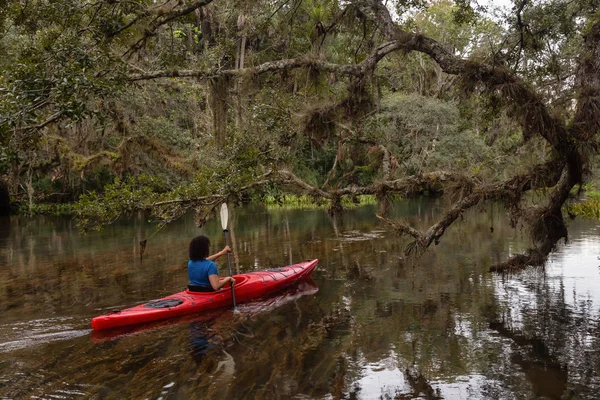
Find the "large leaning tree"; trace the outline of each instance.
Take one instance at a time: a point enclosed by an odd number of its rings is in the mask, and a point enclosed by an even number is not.
[[[219,203],[273,188],[329,200],[331,213],[341,211],[343,199],[371,193],[383,203],[391,196],[433,192],[449,193],[454,202],[438,222],[423,232],[380,215],[381,220],[414,239],[407,250],[420,252],[441,239],[446,229],[468,209],[491,200],[507,204],[513,223],[526,223],[531,232],[531,249],[491,268],[496,271],[543,263],[558,241],[568,235],[562,209],[573,189],[584,182],[596,153],[600,118],[600,15],[597,1],[517,1],[494,23],[476,3],[365,0],[353,1],[280,0],[276,1],[191,0],[77,1],[63,3],[41,0],[19,1],[0,0],[0,52],[7,55],[0,63],[0,167],[3,177],[0,182],[13,195],[34,204],[39,174],[63,183],[62,193],[79,188],[78,214],[83,227],[111,222],[127,211],[144,210],[165,223],[195,209],[200,224]],[[433,155],[458,153],[485,135],[485,145],[493,146],[498,137],[513,136],[519,134],[518,146],[505,146],[499,156],[511,160],[486,176],[474,170],[458,171],[447,162],[432,163]],[[112,172],[110,183],[97,181],[92,192],[85,191],[85,177],[101,164]],[[166,112],[195,135],[190,140],[168,126],[160,130]],[[167,183],[148,173],[167,165],[179,173]],[[507,167],[515,161],[515,155],[534,154],[520,169]],[[544,200],[533,205],[527,201],[527,192],[541,193]],[[472,129],[462,130],[453,115],[456,110]],[[175,152],[156,139],[159,134],[182,151]],[[533,141],[536,150],[519,153],[517,147]],[[311,154],[312,170],[296,159]],[[437,111],[433,120],[422,117]],[[481,159],[485,169],[492,159]]]

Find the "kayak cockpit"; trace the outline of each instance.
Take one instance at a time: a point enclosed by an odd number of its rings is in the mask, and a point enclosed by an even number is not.
[[[192,295],[213,295],[231,291],[231,288],[228,283],[227,285],[216,291],[198,291],[192,290],[188,287],[185,292]],[[248,275],[234,275],[236,282],[234,289],[244,285],[248,279]],[[223,280],[222,276],[219,280]]]

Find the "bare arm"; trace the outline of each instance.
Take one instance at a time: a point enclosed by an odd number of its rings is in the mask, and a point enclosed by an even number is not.
[[[225,246],[221,251],[210,256],[206,258],[207,260],[214,261],[218,259],[220,257],[228,253],[229,252],[231,252],[231,250],[229,246]]]
[[[215,291],[220,289],[228,283],[231,282],[231,286],[235,285],[235,279],[231,277],[226,277],[222,280],[219,279],[218,275],[214,274],[209,276],[209,280],[211,284],[212,287]]]

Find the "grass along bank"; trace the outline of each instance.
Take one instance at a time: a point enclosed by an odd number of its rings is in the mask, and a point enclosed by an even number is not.
[[[257,199],[252,202],[257,203],[262,203],[269,209],[327,209],[330,205],[330,201],[325,199],[315,199],[307,195],[283,195],[279,196],[267,195],[261,199]],[[585,190],[583,198],[580,202],[564,206],[565,211],[572,215],[587,218],[600,220],[600,191],[596,190]],[[33,203],[31,210],[28,205],[23,204],[17,207],[17,215],[33,216],[36,215],[69,216],[74,214],[73,204],[69,203]],[[361,195],[356,197],[357,203],[347,196],[342,199],[342,204],[345,210],[366,205],[376,205],[377,201],[374,195]]]
[[[567,211],[572,215],[593,219],[600,219],[600,191],[596,190],[586,190],[582,201],[577,203],[565,206]]]
[[[320,198],[315,200],[314,198],[308,195],[283,195],[279,196],[267,195],[262,200],[263,204],[269,209],[319,209],[328,208],[330,205],[330,200]],[[366,205],[371,205],[378,204],[375,195],[360,195],[356,197],[357,202],[346,196],[342,197],[342,205],[344,209],[354,208]]]
[[[268,195],[261,199],[254,200],[253,203],[262,203],[269,209],[327,209],[330,205],[330,201],[325,199],[314,199],[310,196],[306,195],[284,195],[278,196]],[[23,204],[17,207],[17,214],[27,216],[41,215],[62,216],[69,216],[74,214],[74,210],[73,203],[34,203],[30,209],[29,204]],[[374,195],[361,195],[356,198],[357,202],[346,196],[342,200],[342,204],[345,209],[355,208],[361,206],[378,204]]]

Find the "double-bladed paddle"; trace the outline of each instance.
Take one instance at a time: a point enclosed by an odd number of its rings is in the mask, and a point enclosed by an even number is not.
[[[229,246],[228,231],[227,227],[228,223],[228,209],[226,203],[223,203],[220,211],[221,223],[224,234],[225,235],[226,245]],[[234,310],[236,307],[236,303],[234,285],[231,285],[231,289]],[[227,252],[227,256],[229,271],[231,277],[233,276],[232,271],[230,256],[230,252]]]

